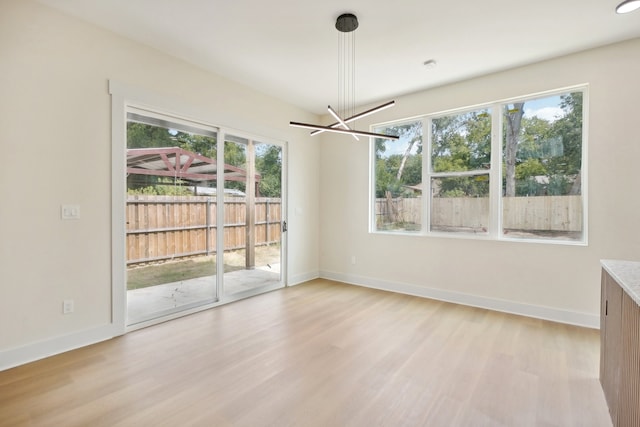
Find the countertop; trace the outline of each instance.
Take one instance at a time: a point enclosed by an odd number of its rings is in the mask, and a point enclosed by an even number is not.
[[[601,264],[603,267],[616,281],[635,302],[640,306],[640,262],[617,260],[601,260]]]

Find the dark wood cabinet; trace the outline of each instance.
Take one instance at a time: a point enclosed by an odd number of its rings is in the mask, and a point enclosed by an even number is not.
[[[601,315],[601,349],[600,372],[600,379],[612,419],[613,425],[617,426],[617,415],[620,381],[621,351],[622,343],[621,335],[622,313],[622,289],[612,278],[607,272],[603,270],[601,290],[602,294]]]
[[[603,270],[601,284],[601,346],[600,379],[608,406],[612,421],[614,426],[640,427],[640,307],[634,298],[628,293],[628,289],[617,282],[608,271]]]

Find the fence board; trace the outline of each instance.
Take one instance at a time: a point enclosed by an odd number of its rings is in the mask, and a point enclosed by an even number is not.
[[[191,255],[216,253],[216,231],[217,207],[215,199],[204,196],[159,196],[137,195],[128,197],[126,209],[126,241],[127,263],[131,264]],[[256,212],[256,220],[255,245],[261,245],[281,242],[281,200],[273,198],[256,198],[255,206]],[[246,198],[226,198],[225,203],[224,223],[225,250],[246,248]]]
[[[583,216],[582,195],[568,195],[566,196],[507,197],[502,198],[503,208],[502,219],[504,230],[541,231],[580,232],[583,227],[582,220]],[[489,198],[433,198],[431,205],[431,225],[435,228],[468,228],[479,229],[488,227],[489,209]],[[405,198],[389,199],[381,198],[376,200],[376,216],[379,225],[393,222],[413,224],[421,224],[420,215],[422,202],[422,198]]]

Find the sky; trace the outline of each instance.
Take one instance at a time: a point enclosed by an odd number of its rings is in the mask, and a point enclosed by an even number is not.
[[[564,116],[564,111],[559,107],[561,99],[559,95],[555,95],[536,99],[526,100],[524,106],[525,113],[524,116],[528,118],[534,117],[538,117],[552,122]],[[407,141],[402,139],[398,141],[387,141],[384,156],[387,157],[396,154],[403,154],[407,146]],[[418,147],[414,147],[414,154],[417,148]]]
[[[524,107],[525,113],[525,117],[530,118],[535,116],[552,122],[564,116],[564,112],[560,107],[560,96],[552,96],[550,97],[540,98],[526,101]]]

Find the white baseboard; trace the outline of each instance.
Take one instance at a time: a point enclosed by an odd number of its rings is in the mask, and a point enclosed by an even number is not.
[[[460,293],[410,284],[386,281],[368,277],[351,275],[327,271],[320,271],[291,276],[288,286],[294,286],[320,277],[349,284],[405,294],[520,315],[596,329],[600,328],[600,320],[599,315],[562,310],[550,307],[538,306],[510,301]],[[0,371],[4,370],[112,338],[118,334],[114,329],[114,325],[108,324],[102,326],[62,336],[55,337],[12,349],[0,351]]]
[[[532,305],[511,301],[455,292],[403,283],[391,282],[373,278],[326,271],[320,271],[320,277],[349,284],[421,297],[454,303],[514,314],[595,329],[600,329],[600,316],[592,314],[565,310],[549,307]]]
[[[121,334],[116,331],[116,327],[112,323],[98,327],[89,329],[66,335],[54,337],[45,340],[6,350],[0,350],[0,371],[8,369],[68,351],[110,339]],[[291,276],[289,280],[289,286],[297,285],[320,277],[319,271],[313,271],[308,273]]]
[[[0,371],[12,368],[21,365],[92,344],[115,337],[113,325],[109,324],[66,335],[54,337],[49,339],[25,345],[17,348],[0,351]]]
[[[316,271],[312,272],[310,272],[293,276],[289,278],[287,286],[294,286],[321,277],[320,272]]]

